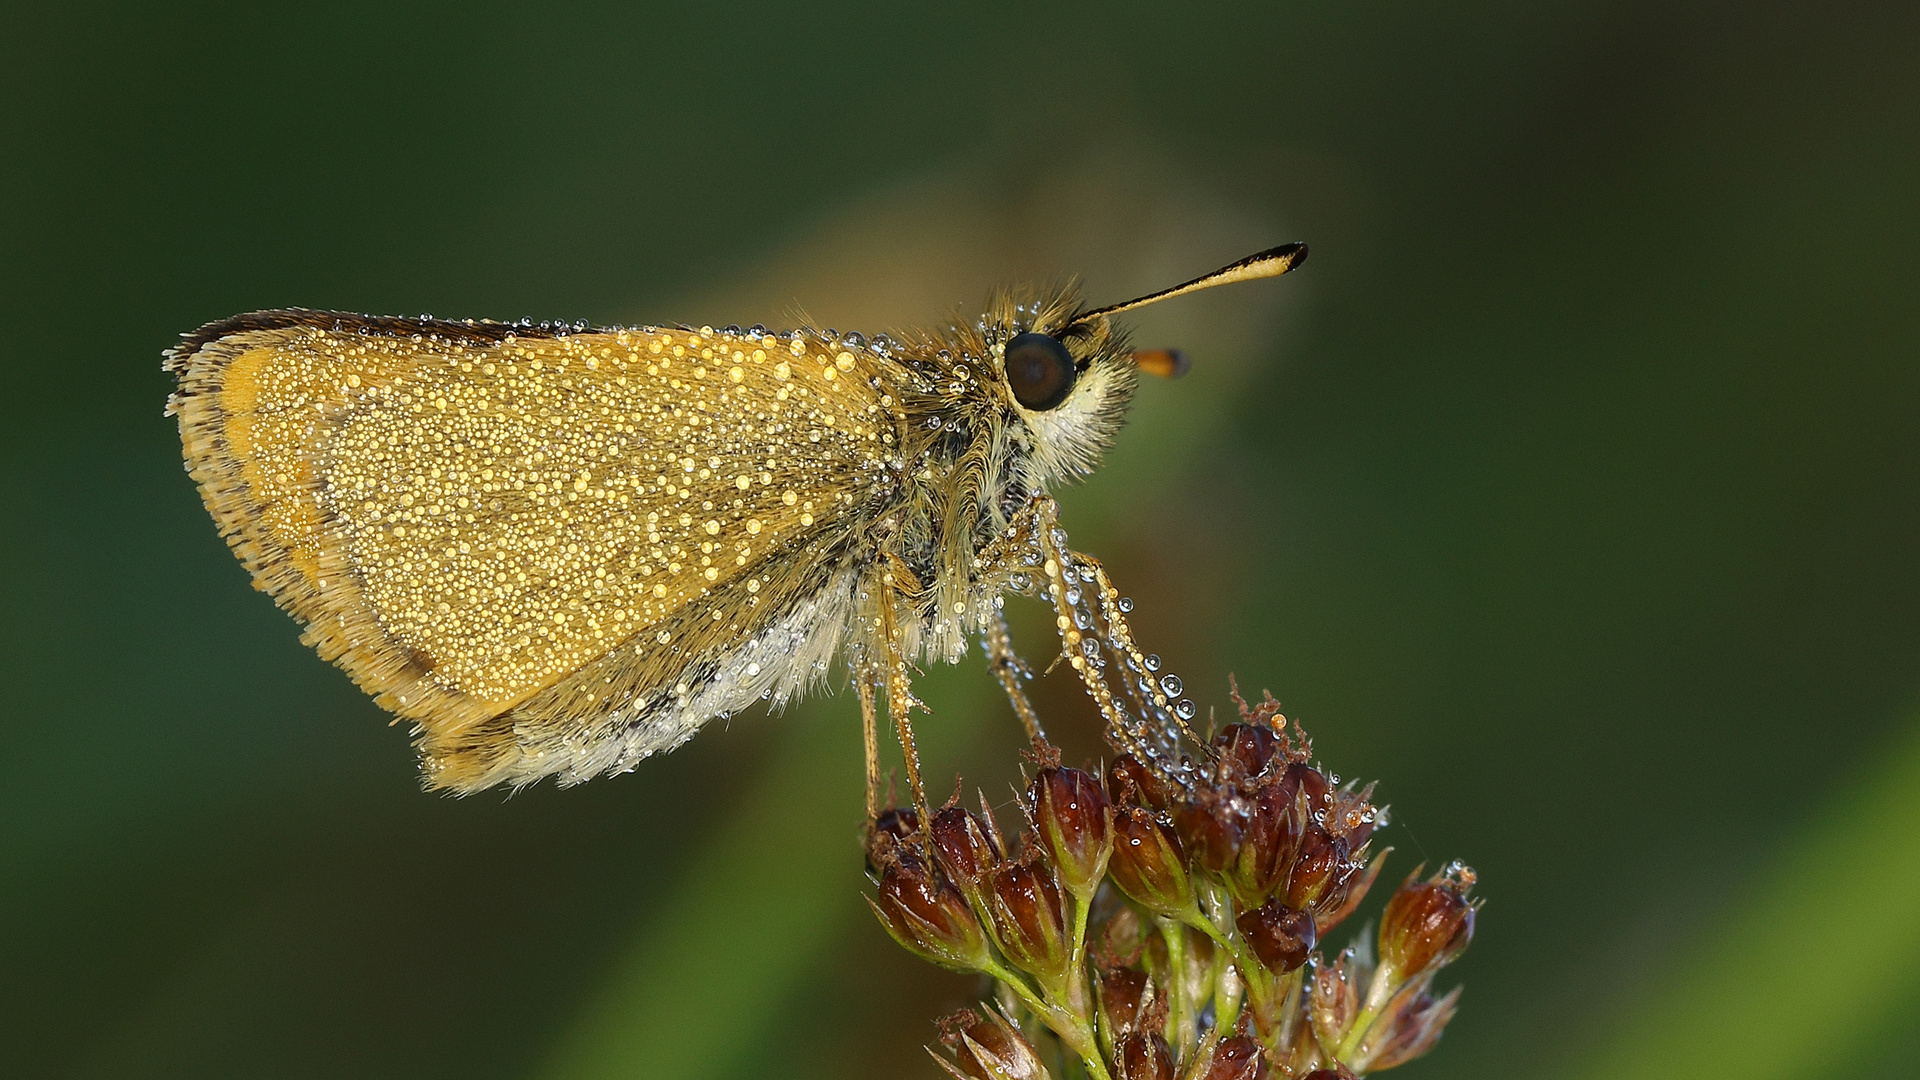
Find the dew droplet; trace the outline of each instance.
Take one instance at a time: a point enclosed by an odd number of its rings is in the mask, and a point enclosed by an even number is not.
[[[1169,673],[1159,679],[1159,684],[1163,692],[1169,696],[1176,696],[1180,694],[1183,688],[1183,684],[1177,675]]]
[[[1123,613],[1130,613],[1134,608],[1134,601],[1129,597],[1121,597],[1117,603],[1118,609]]]
[[[1156,654],[1149,654],[1145,659],[1145,666],[1150,671],[1155,671],[1159,669],[1161,665],[1161,658]]]
[[[1194,702],[1183,698],[1176,703],[1174,709],[1175,714],[1182,720],[1192,720],[1197,713],[1197,708]]]

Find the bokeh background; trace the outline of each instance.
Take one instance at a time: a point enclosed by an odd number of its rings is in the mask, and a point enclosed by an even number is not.
[[[182,470],[158,355],[181,331],[240,310],[291,305],[454,316],[791,324],[794,310],[868,334],[977,304],[993,284],[1078,274],[1102,301],[1166,285],[1282,239],[1313,243],[1301,274],[1166,304],[1133,321],[1143,342],[1186,346],[1197,366],[1184,382],[1149,384],[1105,472],[1063,498],[1068,528],[1139,601],[1137,630],[1204,701],[1224,706],[1227,675],[1280,696],[1340,773],[1380,778],[1401,866],[1462,856],[1482,871],[1481,937],[1449,977],[1468,984],[1461,1018],[1413,1078],[1911,1077],[1920,1053],[1920,11],[1910,4],[1561,3],[687,6],[13,4],[0,11],[0,357],[9,405],[0,433],[0,735],[0,1074],[27,1077],[932,1077],[930,1021],[976,989],[893,948],[860,905],[858,720],[846,696],[734,721],[621,779],[452,801],[418,792],[406,734],[306,649],[221,545]],[[927,673],[929,769],[1010,802],[1017,729],[977,663]],[[1091,720],[1063,673],[1039,693],[1071,756],[1100,752]],[[1013,604],[1029,655],[1047,657],[1044,614]]]

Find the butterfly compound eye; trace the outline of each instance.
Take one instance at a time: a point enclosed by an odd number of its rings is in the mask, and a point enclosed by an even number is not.
[[[1074,385],[1076,370],[1072,356],[1059,340],[1044,334],[1029,332],[1017,335],[1008,342],[1004,354],[1004,369],[1008,383],[1017,401],[1026,408],[1037,411],[1052,410],[1064,401]]]

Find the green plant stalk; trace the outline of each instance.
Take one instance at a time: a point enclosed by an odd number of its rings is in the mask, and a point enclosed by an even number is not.
[[[1224,950],[1216,950],[1214,959],[1213,992],[1216,1013],[1215,1028],[1221,1031],[1231,1031],[1235,1028],[1243,1003],[1242,987],[1246,980],[1240,977],[1238,962],[1231,959]]]
[[[1086,937],[1091,905],[1091,897],[1082,898],[1069,891],[1068,895],[1073,906],[1074,925],[1070,961],[1070,993],[1077,999],[1074,1003],[1077,1012],[1092,1019],[1098,1026],[1098,1011],[1094,1006],[1092,990],[1086,967]]]
[[[1182,1061],[1187,1060],[1196,1016],[1196,1003],[1188,1001],[1183,987],[1186,961],[1182,921],[1156,916],[1156,923],[1166,947],[1169,974],[1165,981],[1168,1003],[1168,1017],[1166,1026],[1176,1058]]]
[[[1093,1025],[1084,1017],[1063,1005],[1044,999],[1017,974],[994,960],[990,959],[981,970],[1011,990],[1031,1010],[1079,1057],[1091,1076],[1098,1080],[1112,1080],[1101,1056]]]
[[[1361,1011],[1350,1026],[1335,1054],[1336,1059],[1351,1066],[1352,1061],[1365,1037],[1404,986],[1395,969],[1390,964],[1382,963],[1375,970]]]

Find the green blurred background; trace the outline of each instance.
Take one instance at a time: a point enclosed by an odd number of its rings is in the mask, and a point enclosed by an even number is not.
[[[8,760],[0,797],[0,1074],[37,1077],[931,1077],[929,1021],[976,990],[894,949],[859,904],[857,719],[846,696],[720,726],[625,778],[456,801],[419,793],[407,740],[246,583],[183,476],[158,355],[181,331],[240,310],[291,305],[454,316],[791,324],[794,309],[868,334],[977,304],[993,284],[1079,273],[1101,301],[1168,284],[1283,239],[1312,242],[1305,271],[1141,312],[1139,337],[1194,353],[1187,381],[1149,384],[1107,470],[1062,500],[1076,545],[1101,555],[1140,604],[1137,630],[1204,701],[1224,706],[1227,674],[1277,693],[1340,773],[1381,778],[1400,866],[1462,856],[1483,874],[1481,938],[1449,977],[1469,984],[1460,1019],[1412,1077],[1912,1076],[1920,1045],[1920,22],[1913,5],[1669,3],[862,6],[542,7],[11,4],[0,12],[0,304],[10,419],[0,430],[0,663]],[[928,673],[930,772],[1010,799],[1017,729],[976,663]],[[1062,674],[1040,696],[1072,756],[1100,751],[1090,717]],[[1046,619],[1017,602],[1020,639],[1044,662]]]

